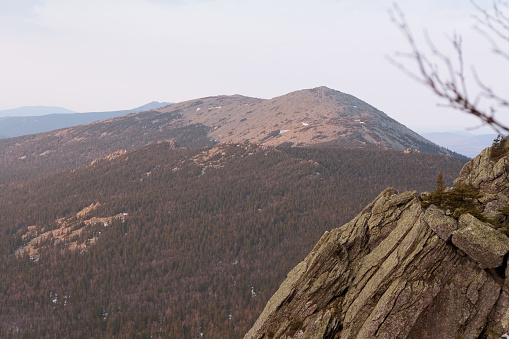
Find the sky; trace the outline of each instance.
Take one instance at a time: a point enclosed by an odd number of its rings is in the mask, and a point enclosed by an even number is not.
[[[15,0],[0,0],[0,110],[36,105],[59,106],[78,112],[121,110],[137,107],[152,101],[180,102],[207,96],[241,94],[247,96],[269,99],[297,90],[325,86],[353,95],[377,108],[417,132],[466,131],[479,134],[493,131],[480,128],[478,120],[439,105],[440,101],[426,88],[409,77],[389,61],[389,57],[402,61],[410,70],[415,69],[411,61],[399,58],[397,53],[409,51],[409,47],[401,32],[391,21],[390,11],[395,2],[391,0]],[[508,61],[493,55],[489,42],[473,28],[475,8],[468,0],[401,0],[396,3],[403,12],[419,44],[426,46],[425,35],[448,55],[453,55],[449,41],[456,32],[463,36],[466,69],[474,67],[482,80],[504,95],[509,86]],[[478,5],[489,7],[491,0],[478,0]],[[498,116],[509,116],[509,112],[498,112]]]

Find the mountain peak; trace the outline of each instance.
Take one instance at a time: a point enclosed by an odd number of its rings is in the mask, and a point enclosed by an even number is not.
[[[170,105],[173,103],[165,102],[163,102],[153,101],[141,106],[134,109],[132,110],[138,112],[146,111],[159,108]]]
[[[177,113],[183,116],[186,123],[206,125],[209,129],[209,137],[216,142],[250,142],[274,146],[281,145],[302,146],[393,149],[404,150],[408,149],[427,152],[449,154],[447,150],[441,148],[425,139],[367,103],[351,95],[322,86],[320,87],[296,91],[267,100],[238,96],[222,96],[202,98],[159,109],[160,113]]]

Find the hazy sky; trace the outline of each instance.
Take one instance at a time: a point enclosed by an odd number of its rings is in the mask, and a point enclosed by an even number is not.
[[[402,35],[391,22],[389,10],[395,1],[383,0],[0,0],[0,110],[31,105],[61,106],[79,112],[115,110],[133,108],[154,100],[176,102],[212,95],[235,94],[264,98],[272,98],[293,91],[323,85],[358,97],[418,132],[456,130],[478,125],[476,120],[437,106],[438,101],[427,89],[416,83],[387,61],[387,57],[409,49]],[[509,64],[492,56],[489,44],[473,28],[475,10],[468,0],[404,0],[397,1],[421,44],[425,28],[439,47],[448,45],[448,39],[457,31],[463,35],[467,66],[476,65],[480,76],[502,94],[507,93]],[[479,5],[488,6],[492,1],[478,0]]]

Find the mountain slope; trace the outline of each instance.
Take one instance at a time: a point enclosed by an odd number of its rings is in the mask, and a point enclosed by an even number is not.
[[[136,113],[169,105],[170,103],[153,102],[130,110],[126,110],[103,112],[75,113],[71,112],[67,113],[52,112],[52,114],[48,114],[37,116],[9,116],[0,118],[0,138],[8,138],[32,134],[41,133],[54,130],[73,126],[91,123],[95,121],[103,120],[132,113]]]
[[[131,152],[120,152],[80,167],[30,180],[2,185],[0,205],[0,337],[18,336],[33,337],[125,337],[144,336],[181,338],[198,337],[202,333],[209,338],[239,338],[246,332],[289,269],[308,252],[324,231],[347,221],[380,190],[389,185],[402,190],[412,188],[429,190],[434,187],[436,174],[441,171],[449,184],[461,167],[461,162],[450,157],[430,154],[406,154],[392,150],[284,148],[239,144],[223,144],[202,149],[177,148],[173,142],[159,142]]]
[[[196,124],[186,125],[180,123],[178,114],[171,113],[160,115],[153,111],[148,111],[135,114],[131,114],[89,124],[72,127],[44,133],[0,140],[0,184],[15,180],[23,180],[34,176],[71,168],[89,163],[98,158],[105,157],[120,150],[131,151],[161,140],[174,140],[179,146],[194,147],[200,147],[213,144],[207,136],[207,130],[206,126]]]
[[[416,191],[399,194],[394,188],[387,188],[355,218],[345,225],[325,234],[305,259],[294,268],[268,303],[257,321],[244,338],[470,338],[498,338],[509,332],[509,285],[507,261],[509,250],[509,178],[508,173],[509,151],[507,147],[495,156],[489,147],[464,167],[455,183],[456,189],[438,190],[431,195],[419,195]],[[431,196],[436,196],[435,205],[428,205]]]
[[[369,105],[352,96],[323,87],[299,91],[269,100],[244,97],[239,95],[210,97],[183,102],[155,110],[113,118],[107,120],[29,136],[0,140],[0,183],[27,178],[33,175],[71,168],[84,164],[122,149],[130,151],[160,140],[174,140],[178,146],[200,147],[223,142],[248,142],[266,145],[284,145],[316,147],[331,147],[405,150],[409,152],[425,152],[447,154],[451,152],[428,141]]]

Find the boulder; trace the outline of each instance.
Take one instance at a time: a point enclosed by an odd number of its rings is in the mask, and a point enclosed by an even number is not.
[[[509,238],[503,234],[469,214],[464,214],[459,219],[459,225],[460,229],[454,232],[452,238],[452,243],[480,265],[481,268],[495,268],[502,265],[504,257],[509,251]]]

